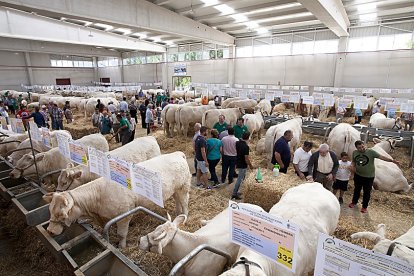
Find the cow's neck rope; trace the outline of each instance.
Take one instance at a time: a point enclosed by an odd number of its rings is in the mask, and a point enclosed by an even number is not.
[[[386,255],[391,256],[396,246],[399,245],[405,246],[407,248],[413,251],[414,251],[414,248],[400,243],[398,242],[392,242],[389,247],[387,251]]]
[[[55,220],[51,218],[49,221],[50,222],[60,224],[64,226],[65,226],[65,223],[61,221]],[[67,192],[72,198],[73,202],[75,202],[75,200],[72,193],[70,192],[72,191],[67,191]]]
[[[72,179],[72,180],[66,189],[62,190],[57,190],[55,191],[59,192],[67,191],[70,192],[68,191],[70,187],[71,187],[74,182],[74,179]],[[72,198],[73,198],[73,197],[71,194]]]
[[[146,236],[148,244],[148,251],[150,252],[152,247],[157,246],[153,244],[152,244],[149,238],[149,234],[146,235]],[[178,231],[178,228],[177,228],[171,240],[169,241],[171,242],[173,241]]]
[[[250,266],[255,266],[259,268],[259,269],[263,271],[262,267],[258,264],[254,262],[250,261],[246,258],[245,257],[241,257],[239,261],[233,264],[232,268],[236,267],[238,265],[243,264],[245,268],[245,274],[246,276],[250,276]]]

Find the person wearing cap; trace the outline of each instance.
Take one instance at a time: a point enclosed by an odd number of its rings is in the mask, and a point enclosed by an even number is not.
[[[113,114],[114,113],[116,112],[116,108],[112,101],[111,100],[108,104],[108,107],[107,108],[109,112]]]
[[[35,112],[31,113],[29,117],[27,118],[33,118],[34,120],[34,121],[38,127],[38,128],[45,127],[46,125],[43,115],[42,115],[38,106],[35,107]]]
[[[0,115],[6,119],[7,126],[9,123],[9,116],[7,111],[4,105],[3,101],[0,101]]]
[[[56,101],[54,101],[51,113],[52,123],[52,129],[55,130],[62,130],[64,129],[63,124],[63,120],[64,114],[62,110],[62,109],[59,108]]]
[[[41,113],[44,119],[45,123],[45,127],[49,128],[50,127],[49,123],[49,119],[46,105],[42,105],[40,113]]]

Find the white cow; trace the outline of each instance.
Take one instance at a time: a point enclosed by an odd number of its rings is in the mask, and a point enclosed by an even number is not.
[[[237,119],[241,117],[241,116],[245,114],[243,109],[239,108],[227,108],[225,109],[214,109],[204,112],[202,119],[202,125],[208,127],[206,128],[212,129],[215,123],[217,123],[220,115],[224,115],[225,117],[225,122],[229,125],[234,125],[237,123]]]
[[[222,100],[221,107],[223,109],[228,108],[228,106],[231,102],[239,100],[241,100],[241,98],[237,97],[233,97],[235,98],[228,98],[223,101]]]
[[[271,102],[270,101],[266,99],[262,99],[257,105],[256,107],[259,108],[261,108],[262,111],[265,116],[269,116],[271,114],[272,110]]]
[[[270,127],[267,131],[265,137],[265,145],[266,155],[269,162],[271,161],[273,152],[273,148],[275,143],[279,138],[283,136],[285,131],[290,130],[293,132],[293,137],[289,144],[293,152],[299,147],[302,133],[302,118],[295,118],[284,122]]]
[[[398,130],[402,128],[401,123],[401,119],[402,118],[398,117],[395,119],[391,118],[387,118],[384,114],[378,113],[374,113],[370,118],[369,125],[370,127],[386,129],[394,129]]]
[[[49,193],[43,198],[51,203],[49,207],[51,218],[47,231],[54,235],[58,235],[62,233],[63,229],[63,224],[69,226],[74,222],[81,217],[91,218],[101,224],[121,214],[138,206],[142,206],[148,208],[154,208],[155,204],[143,196],[133,192],[119,184],[113,181],[106,180],[105,178],[99,178],[95,180],[70,191],[59,193]],[[176,152],[168,154],[162,155],[140,163],[141,166],[147,169],[161,174],[162,182],[162,194],[164,202],[174,196],[177,214],[188,214],[188,207],[189,193],[191,182],[191,174],[186,159],[185,154],[181,152]],[[117,233],[120,238],[119,246],[123,249],[126,245],[126,239],[129,225],[132,215],[117,223]]]
[[[389,162],[384,161],[377,158],[376,157],[375,161],[375,177],[373,185],[375,189],[382,191],[395,192],[407,192],[411,189],[411,185],[404,176],[400,168],[396,164]],[[398,140],[392,139],[386,139],[385,141],[375,138],[373,139],[376,144],[372,149],[379,153],[379,154],[387,157],[392,158],[388,153],[394,148]]]
[[[58,148],[54,148],[46,152],[40,153],[35,155],[35,158],[39,175],[42,175],[52,171],[65,169],[68,163],[71,163],[71,161],[60,153]],[[22,158],[18,160],[14,169],[10,173],[10,177],[16,179],[22,177],[32,177],[36,176],[36,170],[34,164],[34,160],[32,154],[25,154]],[[100,134],[93,134],[82,137],[76,141],[87,147],[88,146],[93,147],[99,150],[106,152],[109,150],[108,142],[104,136]],[[52,175],[48,176],[44,179],[45,184],[49,186],[54,183],[57,183],[58,176],[56,173]]]
[[[154,231],[140,238],[139,249],[167,256],[175,263],[176,263],[198,246],[202,244],[208,244],[218,249],[226,252],[232,257],[232,261],[235,261],[240,246],[231,242],[229,230],[229,215],[228,208],[217,215],[204,226],[193,233],[190,233],[179,229],[179,225],[182,223],[184,224],[187,218],[185,215],[177,216],[173,222],[169,216],[169,221],[159,226]],[[207,251],[203,251],[198,254],[179,271],[179,275],[217,275],[223,271],[227,261],[224,257]],[[247,204],[257,211],[265,211],[260,207],[255,205]]]
[[[252,138],[254,133],[258,133],[258,139],[261,139],[261,131],[264,130],[264,122],[262,113],[259,109],[253,114],[247,114],[243,115],[244,120],[244,124],[247,126],[248,130],[250,133],[250,139]]]
[[[31,153],[31,149],[27,149],[23,150],[20,149],[29,148],[30,146],[30,141],[28,138],[21,143],[20,143],[16,149],[17,150],[7,157],[8,161],[14,165],[16,165],[17,161],[21,158],[27,153]],[[59,133],[69,139],[73,139],[69,131],[63,130],[55,130],[50,132],[51,142],[52,147],[56,147],[58,146],[57,139],[57,133]],[[32,141],[33,145],[33,147],[37,153],[48,151],[50,148],[44,145],[43,142],[39,141]]]
[[[24,133],[25,134],[21,134],[11,133],[13,134],[9,134],[9,136],[4,138],[1,142],[3,144],[0,144],[0,155],[4,157],[6,157],[7,153],[13,150],[17,149],[17,148],[21,142],[28,138],[28,134]]]
[[[319,233],[331,234],[335,229],[339,220],[340,210],[340,206],[336,197],[318,182],[304,184],[291,188],[285,192],[278,203],[272,207],[268,214],[281,218],[295,224],[300,228],[298,238],[298,247],[296,259],[296,269],[295,273],[289,271],[283,268],[272,261],[253,251],[241,247],[239,251],[238,260],[243,257],[249,261],[257,264],[259,267],[252,265],[248,267],[252,276],[279,275],[283,276],[292,275],[306,275],[314,269]],[[238,264],[228,271],[222,274],[228,276],[245,275],[246,271],[246,267],[242,264]]]
[[[256,153],[260,155],[264,153],[265,153],[265,138],[261,138],[258,142],[256,146]]]
[[[343,152],[347,152],[349,157],[352,157],[352,153],[356,150],[355,143],[356,141],[361,140],[360,132],[350,125],[346,123],[340,123],[332,129],[328,137],[327,142],[331,150],[335,152],[338,157]]]
[[[112,155],[128,162],[138,163],[155,157],[161,155],[160,149],[155,137],[150,136],[138,138],[123,146],[108,152]],[[62,170],[58,178],[58,185],[55,191],[63,191],[73,189],[100,177],[94,173],[91,173],[88,166],[80,165],[74,167],[72,163],[69,163],[67,169]]]
[[[227,108],[242,108],[246,110],[254,110],[255,106],[257,105],[257,101],[252,99],[241,99],[239,100],[231,101],[227,106]]]
[[[414,267],[414,227],[410,228],[406,233],[392,241],[385,238],[386,228],[384,224],[378,224],[377,228],[375,233],[371,232],[360,232],[352,234],[351,237],[353,239],[367,239],[373,241],[375,244],[373,251],[379,253],[386,254],[396,258],[400,259],[405,262]]]
[[[175,112],[175,121],[177,125],[178,134],[181,135],[181,134],[185,137],[187,137],[188,130],[190,125],[197,123],[202,123],[202,119],[204,112],[208,111],[209,110],[216,109],[216,107],[214,106],[208,105],[205,105],[201,106],[180,106]]]

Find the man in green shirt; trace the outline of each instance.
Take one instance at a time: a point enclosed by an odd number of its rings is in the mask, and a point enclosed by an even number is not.
[[[238,118],[237,123],[234,127],[234,130],[235,134],[234,134],[236,138],[241,139],[242,135],[247,131],[248,131],[247,126],[244,125],[244,120],[241,116],[241,118]]]
[[[375,166],[374,161],[376,157],[384,161],[392,162],[399,165],[398,161],[379,154],[379,153],[372,149],[367,149],[363,141],[356,141],[354,146],[358,149],[352,153],[352,168],[354,172],[354,192],[352,201],[349,205],[349,208],[354,208],[358,202],[362,188],[363,190],[363,198],[361,212],[366,213],[371,194],[373,183],[375,176]]]
[[[216,129],[217,130],[219,134],[227,129],[227,125],[228,126],[226,122],[225,121],[225,117],[224,115],[220,115],[219,117],[219,121],[218,122],[214,124],[213,129]]]
[[[120,133],[120,134],[122,145],[124,145],[128,143],[132,133],[130,124],[126,118],[119,113],[118,113],[116,117],[119,122],[119,127],[118,131],[114,134],[114,136]]]

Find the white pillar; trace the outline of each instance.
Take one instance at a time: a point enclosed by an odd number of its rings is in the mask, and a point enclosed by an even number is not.
[[[345,53],[347,49],[348,39],[350,37],[340,37],[338,47],[338,54],[337,54],[335,71],[334,80],[334,87],[339,87],[343,86],[343,78],[345,63],[346,55]]]
[[[161,76],[162,86],[164,90],[168,88],[168,58],[167,53],[164,53],[163,55],[163,59],[164,61],[161,66]],[[172,88],[168,89],[171,90],[171,89]]]
[[[93,57],[92,60],[93,58],[93,62],[94,76],[94,80],[95,82],[99,82],[99,78],[98,65],[98,61],[97,57]]]
[[[229,50],[228,69],[228,77],[227,81],[230,86],[233,87],[235,82],[235,60],[236,52],[235,45],[231,45],[233,46],[229,46]]]
[[[33,72],[31,63],[30,54],[27,52],[24,53],[26,68],[28,76],[29,84],[30,86],[36,84],[34,83]]]

